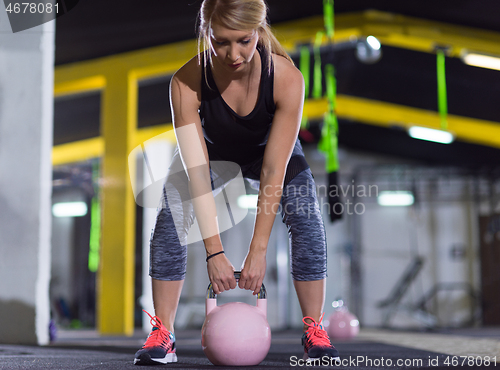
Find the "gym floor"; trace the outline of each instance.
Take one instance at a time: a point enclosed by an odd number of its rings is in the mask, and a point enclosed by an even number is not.
[[[341,353],[342,363],[338,368],[345,369],[441,369],[460,368],[481,369],[500,368],[500,328],[478,328],[449,330],[438,333],[383,330],[365,328],[354,340],[333,342]],[[134,352],[143,345],[146,334],[139,331],[131,337],[99,337],[95,331],[86,330],[60,331],[57,340],[49,346],[44,347],[0,344],[0,369],[75,369],[138,369],[133,364]],[[261,364],[251,368],[256,369],[287,368],[329,368],[330,364],[320,363],[313,367],[299,361],[302,357],[301,335],[300,331],[274,331],[270,352]],[[178,362],[164,367],[184,369],[211,369],[220,368],[210,364],[201,348],[199,330],[176,331]],[[229,367],[219,367],[225,369],[232,369]]]

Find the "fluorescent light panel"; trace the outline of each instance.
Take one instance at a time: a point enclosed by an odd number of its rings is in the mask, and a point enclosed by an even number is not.
[[[408,191],[381,191],[378,196],[377,200],[379,205],[384,206],[411,206],[414,202],[414,197],[412,193]]]
[[[55,217],[76,217],[85,216],[87,213],[87,204],[84,202],[64,202],[60,203],[57,203],[52,206],[52,212]]]
[[[469,65],[474,66],[496,70],[500,70],[500,57],[493,56],[489,55],[473,53],[468,53],[462,56],[463,62]]]
[[[422,127],[416,126],[412,126],[414,127],[410,127],[408,132],[411,137],[417,139],[429,141],[446,144],[453,142],[454,138],[450,132]]]

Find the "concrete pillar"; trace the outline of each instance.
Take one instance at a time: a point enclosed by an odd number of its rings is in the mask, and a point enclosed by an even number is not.
[[[11,30],[4,4],[0,1],[0,343],[46,344],[50,341],[48,329],[50,317],[49,300],[51,214],[51,183],[52,171],[51,162],[53,115],[53,84],[55,28],[54,21],[14,34]]]

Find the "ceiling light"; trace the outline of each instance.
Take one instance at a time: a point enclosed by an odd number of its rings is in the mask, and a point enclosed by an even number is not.
[[[411,206],[414,202],[414,197],[411,191],[381,191],[378,196],[377,200],[379,205],[384,206]]]
[[[52,206],[52,214],[56,217],[76,217],[85,216],[87,213],[87,204],[84,202],[64,202],[60,203],[57,203]]]
[[[441,130],[426,128],[424,127],[414,126],[409,128],[408,132],[411,137],[417,139],[429,141],[446,144],[452,143],[454,139],[453,135],[449,132]]]
[[[357,42],[356,47],[356,55],[357,59],[366,64],[371,64],[375,63],[380,59],[382,54],[381,49],[381,44],[379,40],[373,36],[368,36],[368,37]]]
[[[253,209],[257,207],[258,194],[251,194],[249,195],[242,195],[238,197],[237,202],[238,206],[243,209]]]
[[[496,70],[500,70],[500,56],[495,56],[483,54],[473,53],[465,53],[462,57],[463,62],[469,65],[474,66]]]
[[[376,37],[372,36],[368,36],[366,40],[366,41],[374,50],[378,50],[381,48],[381,44],[379,40]]]

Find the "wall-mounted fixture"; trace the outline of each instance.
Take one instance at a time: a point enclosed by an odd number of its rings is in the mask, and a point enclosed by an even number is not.
[[[453,142],[454,138],[453,134],[447,131],[440,130],[417,126],[413,126],[409,128],[408,133],[412,138],[429,141],[445,144],[449,144]]]
[[[500,56],[496,56],[472,52],[466,52],[461,55],[462,61],[466,64],[479,67],[497,70],[500,70]]]
[[[412,192],[408,191],[381,191],[378,196],[377,200],[379,205],[384,206],[411,206],[414,202],[414,197]]]
[[[56,217],[78,217],[85,216],[88,210],[85,202],[78,201],[80,202],[67,202],[55,203],[52,207],[52,214]]]
[[[366,64],[371,64],[375,63],[380,60],[381,56],[382,56],[381,45],[380,41],[374,36],[369,36],[365,39],[359,40],[356,45],[356,55],[357,59]]]

